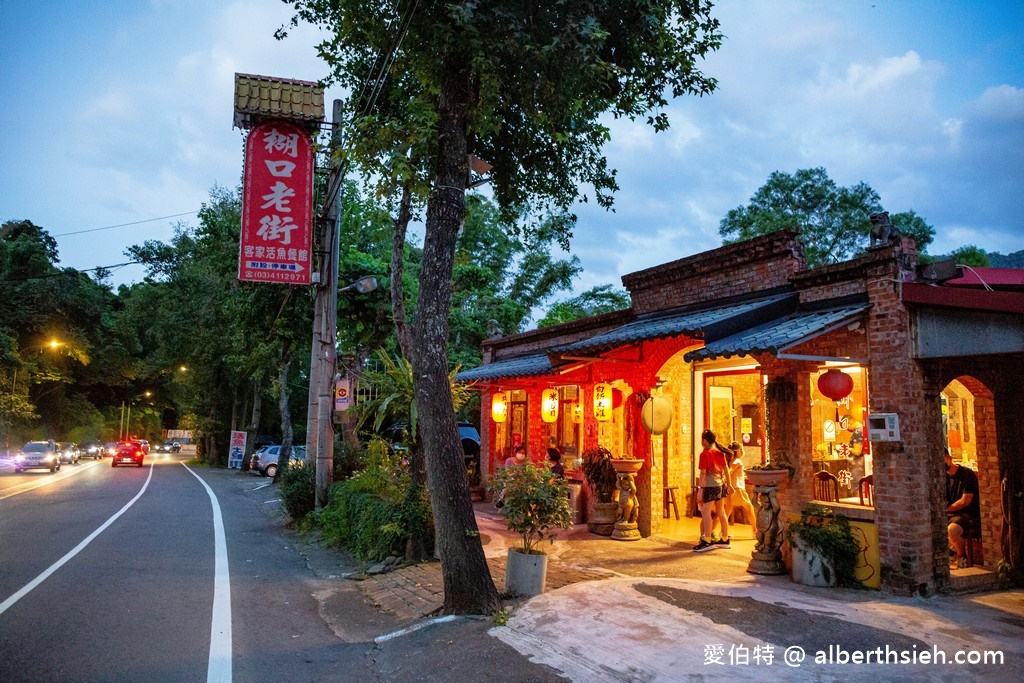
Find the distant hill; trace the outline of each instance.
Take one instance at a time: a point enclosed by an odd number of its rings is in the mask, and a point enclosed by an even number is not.
[[[1006,268],[1024,268],[1024,249],[1011,254],[1003,255],[996,252],[987,253],[991,267]]]

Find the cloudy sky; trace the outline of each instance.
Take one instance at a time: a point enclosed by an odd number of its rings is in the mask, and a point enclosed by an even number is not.
[[[607,153],[620,178],[614,214],[582,205],[572,249],[585,267],[577,289],[619,280],[620,275],[719,246],[718,225],[728,210],[746,203],[772,172],[823,166],[844,187],[863,181],[875,188],[889,212],[914,210],[937,229],[933,255],[967,244],[1006,254],[1024,248],[1024,4],[1017,0],[834,0],[722,0],[715,10],[727,40],[702,68],[720,82],[711,97],[677,100],[670,108],[671,131],[655,135],[642,125],[615,121]],[[149,239],[168,240],[177,221],[195,223],[195,213],[215,184],[236,187],[241,175],[243,133],[232,127],[233,73],[242,72],[315,80],[327,72],[313,50],[318,35],[308,29],[294,30],[283,43],[273,40],[273,31],[290,17],[289,7],[278,0],[0,0],[0,69],[4,85],[0,118],[8,128],[0,149],[0,220],[29,219],[57,237],[62,265],[86,269],[126,262],[125,248]],[[116,270],[114,283],[141,279],[142,271],[136,266]]]

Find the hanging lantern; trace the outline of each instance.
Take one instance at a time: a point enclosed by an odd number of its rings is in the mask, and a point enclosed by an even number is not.
[[[498,423],[502,423],[506,421],[508,412],[507,395],[503,392],[498,392],[492,396],[491,416],[494,422]]]
[[[612,409],[618,409],[622,404],[624,400],[624,392],[617,388],[612,388]]]
[[[641,420],[644,427],[653,435],[662,435],[668,430],[672,422],[672,406],[670,401],[665,397],[655,396],[648,399],[643,405],[641,409]]]
[[[552,423],[556,421],[558,417],[559,407],[559,398],[557,389],[546,389],[542,392],[541,409],[541,416],[544,423]]]
[[[594,386],[594,411],[595,419],[600,422],[612,421],[612,387],[605,383],[599,383]]]
[[[826,372],[820,375],[817,381],[817,385],[821,394],[834,401],[839,401],[847,397],[852,391],[854,387],[854,381],[851,376],[835,368],[831,368]]]

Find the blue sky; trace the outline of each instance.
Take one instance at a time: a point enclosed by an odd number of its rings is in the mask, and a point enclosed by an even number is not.
[[[607,153],[621,183],[614,213],[582,205],[572,249],[585,267],[577,289],[618,280],[623,274],[719,246],[718,223],[728,210],[746,203],[772,172],[824,166],[838,184],[869,183],[890,212],[914,210],[937,229],[930,253],[943,253],[968,243],[1005,254],[1024,249],[1024,2],[846,0],[842,2],[725,0],[716,7],[726,42],[702,67],[721,84],[713,96],[676,100],[669,109],[672,129],[656,136],[639,123],[614,122]],[[242,72],[315,80],[326,73],[314,50],[316,32],[302,27],[280,43],[272,32],[290,17],[289,6],[275,0],[73,0],[0,0],[0,67],[6,92],[0,108],[7,131],[0,149],[0,220],[30,219],[58,239],[62,265],[84,269],[126,262],[125,248],[151,239],[168,240],[177,221],[196,223],[194,214],[215,184],[234,187],[241,176],[243,134],[231,127],[233,73]],[[138,266],[117,270],[114,283],[142,278]]]

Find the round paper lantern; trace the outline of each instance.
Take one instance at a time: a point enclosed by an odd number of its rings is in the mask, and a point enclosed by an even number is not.
[[[612,409],[618,409],[622,405],[624,398],[624,392],[617,388],[612,388]]]
[[[820,392],[825,396],[835,401],[841,400],[849,395],[852,391],[854,387],[854,382],[851,376],[833,367],[820,376],[817,381],[817,385]]]
[[[552,423],[556,421],[558,417],[559,407],[558,389],[547,389],[542,392],[541,409],[541,416],[544,423]]]
[[[660,435],[665,433],[671,425],[672,421],[672,410],[671,403],[667,398],[656,396],[648,399],[643,405],[641,409],[641,421],[647,431],[654,435]]]
[[[605,383],[600,383],[595,385],[593,391],[595,419],[600,422],[612,421],[612,387]]]
[[[502,423],[506,421],[508,412],[508,408],[506,394],[503,392],[498,392],[492,396],[491,416],[494,422],[498,423]]]

